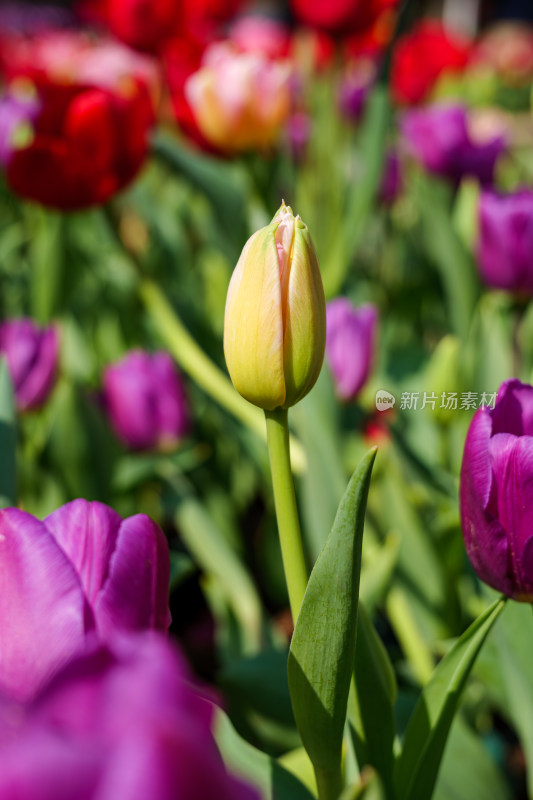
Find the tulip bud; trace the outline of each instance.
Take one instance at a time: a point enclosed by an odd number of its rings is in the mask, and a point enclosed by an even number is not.
[[[325,300],[318,261],[307,226],[283,203],[270,224],[253,234],[246,244],[235,269],[228,290],[225,315],[224,350],[229,373],[237,391],[250,402],[264,409],[290,408],[308,393],[318,378],[324,357],[326,326]]]

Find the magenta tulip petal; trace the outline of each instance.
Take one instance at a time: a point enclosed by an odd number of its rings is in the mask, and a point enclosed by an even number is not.
[[[21,405],[26,408],[33,408],[40,405],[50,392],[55,382],[59,352],[59,338],[55,329],[51,328],[41,332],[38,343],[39,349],[38,358],[35,362],[32,369],[27,372],[19,387],[19,394]]]
[[[170,623],[168,605],[169,561],[167,541],[160,528],[145,515],[140,514],[123,521],[118,533],[115,550],[110,561],[107,579],[95,603],[94,608],[98,629],[102,636],[111,636],[116,629],[139,630],[145,628],[167,629]]]
[[[461,518],[466,548],[473,566],[480,578],[496,589],[516,599],[530,602],[533,598],[533,505],[531,501],[533,488],[533,388],[512,378],[501,385],[494,408],[480,408],[473,417],[466,439],[461,473],[460,502]]]
[[[347,401],[353,400],[362,388],[370,373],[374,356],[377,321],[377,310],[373,305],[369,304],[356,308],[346,298],[339,298],[327,304],[326,312],[327,316],[326,358],[332,373],[337,393],[342,400]]]
[[[522,570],[522,555],[533,530],[533,503],[523,500],[530,497],[533,484],[533,438],[528,436],[516,437],[509,434],[498,434],[491,438],[490,449],[493,471],[496,477],[497,486],[499,518],[505,530],[509,544],[509,566],[510,578],[518,595],[533,595],[533,574],[524,574]]]
[[[44,523],[77,570],[89,603],[93,606],[107,578],[110,560],[115,547],[122,518],[111,508],[98,502],[89,502],[83,499],[77,499],[60,508],[45,519]]]
[[[110,800],[177,800],[207,800],[257,800],[257,793],[226,772],[211,733],[212,707],[194,688],[186,665],[180,655],[165,637],[152,631],[133,635],[117,635],[109,646],[95,641],[55,675],[34,702],[12,714],[0,704],[0,800]],[[28,761],[24,783],[11,783],[17,787],[22,786],[26,794],[1,794],[4,787],[2,767],[7,758],[15,765]],[[47,767],[33,751],[36,746],[47,755]],[[62,790],[68,777],[69,795]]]
[[[127,447],[140,450],[175,447],[181,438],[186,435],[189,425],[189,410],[185,387],[174,363],[167,353],[161,352],[150,354],[141,350],[131,352],[121,361],[106,368],[103,381],[105,403],[111,424],[116,434]]]
[[[40,406],[46,399],[54,384],[57,368],[59,344],[57,332],[52,328],[40,330],[31,319],[10,319],[0,325],[0,352],[6,356],[9,370],[14,387],[16,400],[19,410],[28,410]]]
[[[93,626],[91,610],[86,602],[80,581],[71,563],[43,524],[27,513],[14,509],[0,510],[0,687],[15,698],[24,700],[32,696],[40,685],[78,648],[83,645],[86,633]]]
[[[30,730],[20,731],[20,742],[15,737],[0,752],[0,800],[74,800],[96,800],[98,789],[101,755],[99,759],[93,748],[86,750],[74,746],[65,738],[40,729],[32,730],[30,725]]]
[[[156,392],[156,420],[158,431],[158,444],[164,448],[174,445],[186,432],[189,424],[188,403],[183,383],[179,380],[174,363],[168,353],[160,352],[153,355],[152,360],[153,378],[163,390]]]
[[[507,537],[497,514],[496,486],[493,478],[488,450],[492,425],[490,413],[487,409],[479,409],[474,416],[467,437],[461,477],[461,491],[460,496],[465,544],[470,559],[478,575],[491,586],[496,586],[502,591],[512,591],[512,584],[506,577],[509,559]]]
[[[479,210],[478,264],[483,279],[490,287],[533,294],[533,192],[529,190],[522,190],[509,195],[502,195],[489,191],[484,191],[481,196]]]
[[[481,143],[472,140],[468,128],[467,110],[461,105],[434,105],[407,112],[401,121],[401,130],[406,149],[422,165],[428,170],[458,183],[466,175],[474,175],[483,185],[492,183],[496,161],[505,148],[505,141],[501,135],[497,135],[491,140]]]

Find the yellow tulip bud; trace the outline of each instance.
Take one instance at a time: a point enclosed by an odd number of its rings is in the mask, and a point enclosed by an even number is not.
[[[270,224],[253,234],[245,245],[230,282],[226,303],[224,337],[224,348],[227,366],[233,383],[238,392],[250,402],[264,409],[289,408],[308,393],[318,378],[323,362],[326,332],[325,300],[318,261],[307,226],[283,203]]]

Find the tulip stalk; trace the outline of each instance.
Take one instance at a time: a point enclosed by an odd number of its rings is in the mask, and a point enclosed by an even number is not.
[[[277,408],[273,410],[265,410],[266,426],[276,514],[284,569],[289,596],[289,600],[293,622],[296,621],[307,585],[308,576],[304,553],[290,460],[288,421],[288,409]]]

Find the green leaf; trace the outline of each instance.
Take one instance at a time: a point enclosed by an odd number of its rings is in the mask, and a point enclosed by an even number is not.
[[[411,717],[404,739],[402,752],[397,762],[395,773],[396,800],[418,800],[431,797],[435,784],[448,735],[458,704],[460,696],[481,647],[492,626],[505,606],[505,600],[499,599],[492,604],[462,635],[436,668],[430,681],[424,688]]]
[[[242,187],[237,179],[237,174],[232,165],[180,145],[176,138],[160,131],[152,138],[152,149],[154,154],[170,165],[172,169],[187,179],[196,188],[204,193],[212,206],[218,233],[225,247],[229,260],[236,261],[244,243],[248,237],[248,230],[246,216],[246,198]]]
[[[64,278],[63,271],[65,259],[64,234],[65,216],[36,206],[26,207],[26,213],[29,219],[30,231],[29,252],[32,270],[31,293],[32,313],[38,322],[47,323],[59,310],[64,290],[63,282]]]
[[[216,708],[214,727],[215,738],[223,759],[228,769],[256,787],[260,791],[261,800],[314,800],[313,796],[307,788],[290,772],[275,759],[252,746],[238,735],[227,716],[220,709]]]
[[[295,718],[304,745],[314,766],[320,786],[319,774],[334,773],[340,769],[342,742],[350,683],[354,661],[357,612],[364,518],[372,468],[376,453],[375,448],[366,455],[352,476],[338,510],[331,532],[311,574],[291,643],[288,666],[289,685]]]
[[[433,800],[471,800],[479,798],[490,798],[490,800],[511,800],[512,794],[496,762],[478,734],[470,729],[459,713],[455,718],[451,729],[434,793]]]
[[[359,766],[371,765],[379,772],[388,796],[392,796],[393,769],[394,765],[393,748],[395,733],[395,718],[394,709],[397,689],[395,675],[386,650],[376,632],[363,604],[359,603],[355,657],[354,679],[355,690],[350,697],[353,702],[353,713],[349,704],[349,717]]]
[[[0,507],[15,505],[16,496],[15,481],[16,420],[14,404],[13,390],[6,362],[3,358],[0,358]]]
[[[479,285],[472,257],[468,252],[452,224],[449,206],[449,188],[442,182],[420,173],[414,187],[414,195],[420,216],[422,237],[428,255],[438,271],[446,296],[449,314],[455,333],[464,342],[469,332],[473,310],[479,291]]]
[[[342,235],[338,237],[336,246],[326,255],[323,272],[325,293],[327,298],[335,296],[341,289],[354,256],[367,227],[368,218],[373,206],[380,184],[385,157],[386,136],[390,121],[391,112],[387,89],[383,85],[379,84],[374,87],[367,104],[359,138],[357,156],[364,171],[359,180],[350,181],[351,190],[347,198]]]
[[[219,673],[217,683],[223,691],[225,696],[251,708],[257,713],[276,720],[282,724],[294,726],[294,721],[287,679],[287,651],[270,650],[249,658],[238,659],[224,666]]]
[[[498,629],[496,638],[501,666],[504,690],[507,700],[507,708],[518,731],[527,761],[528,771],[527,779],[529,796],[533,797],[533,675],[531,660],[533,641],[533,613],[529,604],[521,603],[508,603],[503,615],[501,624]]]
[[[292,410],[292,422],[303,445],[307,456],[308,467],[298,482],[307,548],[314,562],[321,551],[333,523],[339,502],[343,495],[346,483],[346,477],[341,458],[342,451],[338,417],[339,407],[335,397],[332,379],[328,369],[323,368],[314,389],[299,403]]]
[[[262,619],[261,603],[254,585],[245,567],[238,556],[231,548],[207,511],[193,496],[184,498],[179,504],[176,515],[176,521],[182,537],[189,550],[201,568],[216,579],[229,602],[236,618],[240,624],[245,638],[245,648],[249,653],[257,650],[261,641]]]

